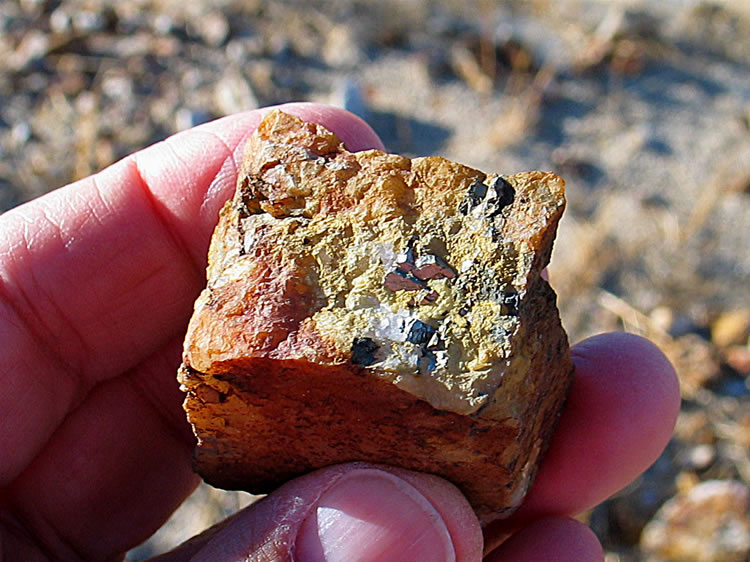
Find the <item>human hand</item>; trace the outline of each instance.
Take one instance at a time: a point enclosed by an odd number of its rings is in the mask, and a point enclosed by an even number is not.
[[[133,155],[96,174],[8,212],[0,217],[0,442],[0,559],[115,559],[153,533],[199,482],[189,463],[194,442],[183,412],[175,373],[180,360],[181,342],[194,300],[203,285],[206,250],[221,205],[232,194],[246,139],[261,119],[262,111],[251,111],[197,127]],[[660,454],[669,437],[680,405],[675,373],[657,348],[635,336],[614,333],[586,340],[572,349],[576,367],[574,386],[547,456],[523,506],[511,519],[484,529],[488,546],[513,533],[487,560],[601,560],[601,548],[589,529],[568,517],[600,502],[635,478]],[[166,560],[200,559],[355,560],[359,554],[380,560],[480,560],[483,549],[482,532],[467,502],[455,487],[437,477],[389,468],[357,464],[325,468],[293,481],[218,527],[165,556]],[[313,104],[294,104],[283,109],[335,131],[352,150],[383,147],[370,128],[347,112]]]

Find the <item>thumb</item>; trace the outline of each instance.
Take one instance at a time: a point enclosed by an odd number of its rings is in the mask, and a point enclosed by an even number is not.
[[[315,561],[385,560],[476,561],[481,559],[483,547],[481,528],[469,504],[455,486],[435,476],[367,463],[352,463],[322,469],[287,483],[267,497],[159,559],[163,561],[190,560],[247,560],[280,561],[284,560]]]

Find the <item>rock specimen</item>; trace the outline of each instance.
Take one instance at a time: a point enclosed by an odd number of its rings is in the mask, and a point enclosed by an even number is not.
[[[507,176],[490,175],[437,157],[413,159],[373,150],[351,154],[333,133],[275,110],[267,116],[249,142],[234,198],[224,206],[210,246],[207,287],[198,298],[187,335],[179,378],[186,395],[185,407],[198,439],[196,470],[212,485],[264,493],[294,477],[326,465],[357,460],[383,463],[441,475],[456,484],[467,496],[484,523],[510,513],[519,505],[533,478],[565,398],[573,369],[551,288],[540,275],[549,260],[556,227],[564,208],[563,181],[552,173],[533,172]]]

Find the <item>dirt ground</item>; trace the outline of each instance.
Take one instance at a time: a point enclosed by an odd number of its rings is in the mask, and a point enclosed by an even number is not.
[[[0,2],[0,212],[101,168],[175,132],[230,113],[291,100],[320,101],[342,106],[367,119],[392,151],[412,156],[437,154],[489,172],[553,169],[567,180],[569,202],[549,272],[571,340],[607,330],[628,330],[653,338],[676,363],[682,383],[683,405],[674,438],[663,455],[640,480],[584,516],[603,542],[609,560],[748,560],[750,549],[750,101],[750,5],[745,1],[654,0],[400,1],[292,1],[60,0],[17,0]],[[128,555],[133,561],[164,551],[251,500],[203,486],[154,538]]]

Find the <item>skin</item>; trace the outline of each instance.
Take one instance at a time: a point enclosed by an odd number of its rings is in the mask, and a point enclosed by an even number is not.
[[[193,301],[204,284],[205,255],[220,205],[232,194],[245,140],[262,118],[262,110],[227,117],[184,132],[130,156],[103,171],[0,215],[0,222],[0,400],[0,560],[116,559],[151,535],[199,482],[189,464],[194,441],[181,408],[182,397],[174,377]],[[453,486],[439,478],[394,469],[349,465],[327,468],[290,482],[267,499],[232,518],[222,527],[169,554],[165,559],[229,559],[240,554],[250,559],[282,560],[316,546],[296,539],[320,494],[348,475],[374,469],[418,492],[442,517],[459,560],[478,560],[484,548],[488,560],[541,560],[566,554],[572,560],[601,560],[603,552],[590,530],[568,517],[599,503],[629,483],[657,458],[670,436],[680,406],[677,379],[670,364],[656,347],[635,335],[609,334],[587,340],[572,348],[577,369],[574,386],[549,451],[525,503],[512,518],[484,530],[484,537],[465,500]],[[378,138],[364,122],[341,110],[313,104],[293,104],[283,109],[335,131],[352,150],[383,147]],[[274,527],[284,509],[290,525]],[[292,509],[286,498],[304,498]],[[356,484],[345,487],[356,501]]]

